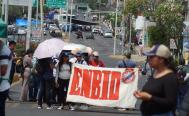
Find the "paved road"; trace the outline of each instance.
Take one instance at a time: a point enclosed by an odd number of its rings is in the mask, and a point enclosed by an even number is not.
[[[95,107],[93,106],[88,109],[90,110],[84,111],[74,111],[64,110],[60,111],[55,108],[52,110],[45,110],[47,109],[38,110],[37,107],[36,103],[32,103],[26,102],[24,103],[17,101],[13,102],[7,102],[6,106],[6,110],[7,116],[19,115],[20,116],[49,116],[53,115],[60,116],[62,115],[67,116],[71,116],[76,115],[81,116],[139,116],[140,114],[140,112],[138,110],[134,111],[118,111],[117,109],[101,107]],[[105,38],[101,37],[103,36],[95,35],[95,40],[89,40],[91,39],[85,40],[87,39],[80,40],[82,39],[76,39],[76,35],[74,34],[72,34],[72,36],[70,40],[70,42],[79,43],[83,44],[92,48],[95,50],[99,51],[100,55],[100,58],[103,59],[107,67],[115,67],[118,60],[118,58],[113,58],[109,57],[113,54],[113,39],[111,38]],[[20,92],[19,94],[21,88],[21,84],[20,83],[15,86],[11,88],[11,95],[16,101],[17,99],[18,101]],[[146,79],[140,78],[139,79],[139,89],[144,84],[145,80]],[[118,47],[116,51],[116,54],[121,54],[121,47],[118,41],[117,45]],[[139,107],[140,102],[137,102],[136,108],[138,109]],[[141,59],[141,57],[134,56],[137,58],[135,59]]]

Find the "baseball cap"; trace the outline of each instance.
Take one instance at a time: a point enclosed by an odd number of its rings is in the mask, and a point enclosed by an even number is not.
[[[162,44],[158,45],[154,45],[151,49],[150,51],[142,53],[146,56],[157,56],[167,59],[170,57],[171,57],[171,53],[168,47]]]
[[[95,56],[99,56],[99,53],[96,51],[95,50],[92,54]]]
[[[82,52],[78,52],[77,51],[76,56],[82,56]]]

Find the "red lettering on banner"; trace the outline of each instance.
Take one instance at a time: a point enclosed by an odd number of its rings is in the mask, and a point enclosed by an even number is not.
[[[111,71],[105,71],[84,69],[74,67],[72,81],[70,90],[69,94],[72,95],[82,96],[88,98],[94,99],[109,100],[118,100],[119,98],[119,91],[121,75],[121,72]],[[83,70],[83,74],[82,72]]]
[[[83,79],[82,83],[81,94],[79,95],[84,96],[88,98],[89,98],[90,92],[91,82],[92,78],[91,80],[92,76],[92,70],[90,70],[84,69],[83,72],[83,78],[81,79]]]
[[[82,73],[82,69],[81,69],[74,67],[73,73],[74,71],[73,78],[71,86],[71,89],[69,94],[72,95],[79,95],[80,91],[79,83]]]
[[[120,81],[121,73],[119,72],[112,72],[112,74],[110,84],[109,99],[110,100],[118,100],[119,98],[119,93]]]
[[[93,70],[93,75],[92,88],[91,98],[94,99],[98,99],[100,95],[101,86],[100,86],[102,78],[102,74],[101,71],[97,70]]]
[[[104,75],[102,86],[103,90],[102,88],[102,94],[99,99],[105,100],[108,99],[108,91],[109,79],[111,71],[102,71],[102,75],[103,73]]]

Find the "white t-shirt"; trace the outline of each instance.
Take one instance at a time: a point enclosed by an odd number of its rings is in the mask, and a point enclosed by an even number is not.
[[[71,73],[71,68],[69,64],[63,64],[62,66],[57,68],[58,78],[63,79],[70,79]],[[60,69],[59,70],[59,68],[60,68]]]
[[[0,60],[0,65],[8,65],[6,74],[3,76],[0,77],[4,79],[9,79],[10,73],[12,62],[12,60],[7,59],[4,59]],[[10,88],[10,84],[8,80],[2,80],[2,82],[0,84],[0,92],[2,92],[8,90]],[[5,44],[0,52],[0,56],[5,55],[9,56],[11,52],[9,48],[8,48]]]

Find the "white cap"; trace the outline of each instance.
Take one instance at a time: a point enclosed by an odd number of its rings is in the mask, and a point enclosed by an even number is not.
[[[171,57],[171,53],[168,47],[162,44],[160,45],[154,45],[151,49],[150,51],[142,53],[145,55],[148,56],[159,56],[163,58],[166,58],[167,59]]]
[[[99,56],[99,53],[96,51],[94,51],[93,54],[95,56]]]
[[[86,52],[90,55],[91,55],[93,51],[92,48],[88,47],[86,47]]]

